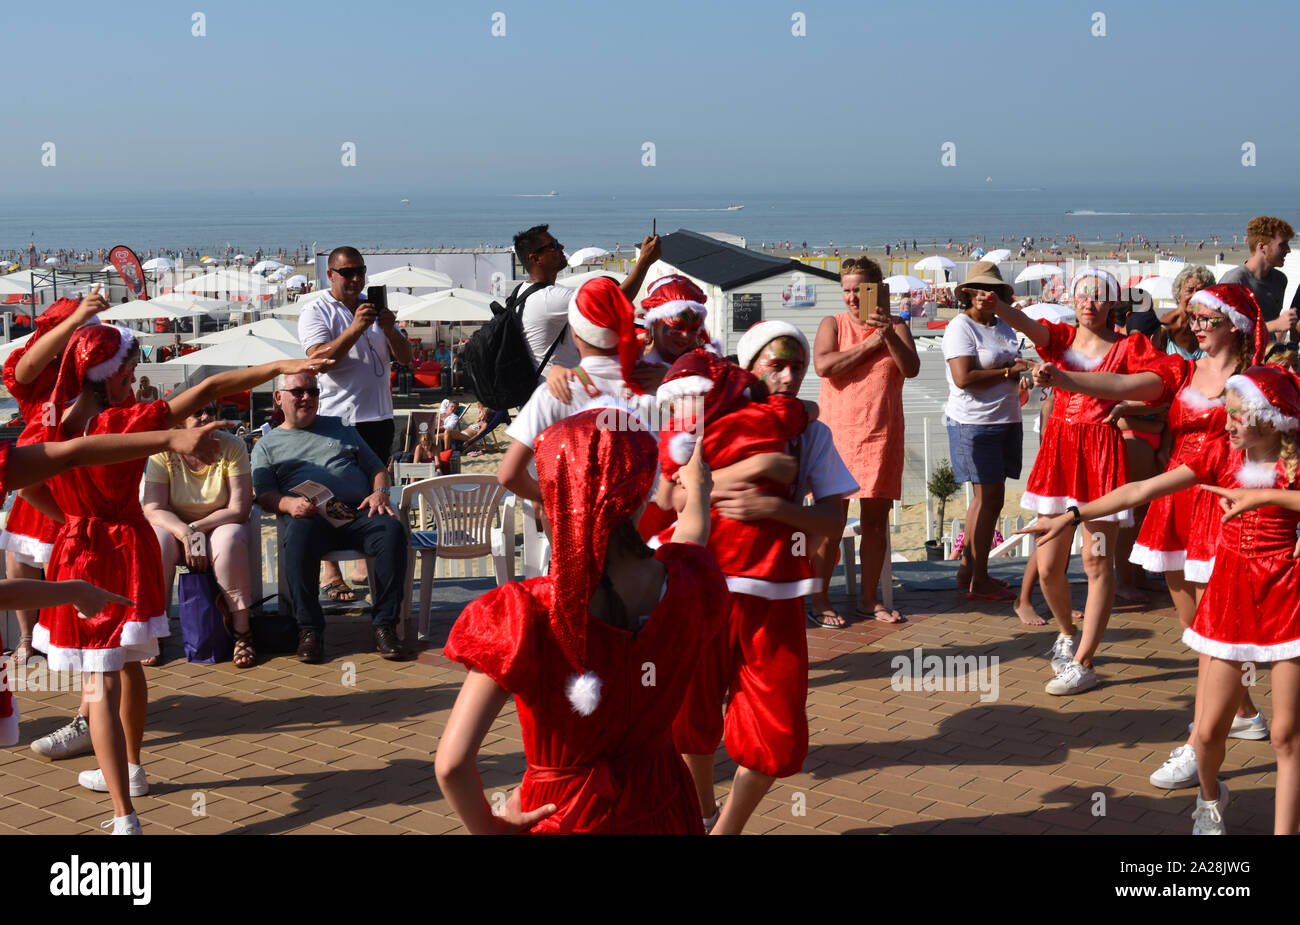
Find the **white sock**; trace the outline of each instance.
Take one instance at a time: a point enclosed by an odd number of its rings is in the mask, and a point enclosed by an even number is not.
[[[138,818],[136,812],[133,811],[125,817],[114,817],[114,826],[138,824]]]
[[[128,763],[128,770],[130,775],[134,775],[138,772],[143,773],[143,769],[142,765]]]

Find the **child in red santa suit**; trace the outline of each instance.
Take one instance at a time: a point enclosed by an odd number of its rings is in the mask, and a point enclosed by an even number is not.
[[[642,423],[620,409],[604,408],[571,416],[545,430],[534,442],[539,481],[555,540],[550,575],[502,586],[467,606],[453,628],[443,654],[470,669],[442,736],[435,762],[440,787],[471,833],[703,834],[692,780],[673,743],[671,727],[706,641],[717,633],[725,612],[726,587],[713,555],[707,550],[709,473],[699,453],[682,471],[687,498],[675,540],[652,553],[635,533],[634,523],[654,480],[656,443]],[[495,814],[484,797],[475,757],[484,737],[511,694],[516,703],[528,765],[521,787]]]
[[[1219,534],[1211,575],[1191,626],[1184,631],[1183,642],[1210,657],[1201,688],[1193,739],[1201,790],[1193,816],[1193,834],[1224,834],[1229,790],[1218,778],[1247,663],[1272,662],[1274,723],[1272,737],[1278,764],[1274,833],[1295,835],[1300,828],[1300,572],[1294,559],[1300,503],[1296,503],[1300,464],[1296,436],[1300,426],[1300,381],[1289,371],[1270,366],[1255,366],[1226,380],[1227,443],[1215,442],[1175,468],[1153,478],[1123,486],[1091,502],[1054,517],[1044,517],[1021,532],[1041,535],[1040,544],[1060,535],[1083,519],[1117,513],[1199,483],[1234,500]],[[1260,492],[1239,492],[1243,489],[1267,489]]]
[[[726,576],[731,597],[726,626],[710,645],[674,727],[674,738],[693,773],[703,812],[717,834],[738,834],[775,779],[800,771],[808,746],[806,707],[808,661],[803,597],[819,588],[808,553],[814,539],[780,518],[749,490],[794,504],[795,490],[770,478],[731,486],[721,503],[732,502],[734,517],[713,509],[710,543]],[[657,394],[660,405],[674,408],[672,424],[661,433],[660,460],[665,486],[699,440],[703,445],[706,459],[714,470],[763,454],[792,453],[809,420],[809,408],[791,394],[768,394],[753,374],[704,350],[684,354],[671,368]],[[719,812],[713,799],[713,767],[716,748],[722,740],[739,767],[727,805]],[[723,704],[729,692],[731,696],[723,718]]]

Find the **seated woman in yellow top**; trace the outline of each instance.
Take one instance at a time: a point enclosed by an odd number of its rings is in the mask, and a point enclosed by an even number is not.
[[[237,668],[251,667],[256,658],[249,621],[249,609],[254,600],[249,565],[249,543],[259,541],[247,523],[253,499],[249,456],[242,439],[220,430],[214,432],[221,442],[221,456],[209,466],[198,459],[173,453],[157,454],[149,458],[145,474],[144,514],[153,526],[162,551],[163,573],[170,593],[176,566],[183,563],[193,571],[211,570],[225,599],[233,627],[235,644],[233,660]],[[185,428],[196,428],[217,418],[217,405],[211,404],[185,419]],[[204,534],[206,543],[195,543],[189,539],[194,534]]]

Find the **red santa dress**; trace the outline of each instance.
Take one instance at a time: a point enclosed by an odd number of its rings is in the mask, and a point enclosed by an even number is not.
[[[125,663],[158,654],[157,638],[168,636],[160,546],[139,502],[139,488],[147,460],[139,461],[69,470],[46,483],[67,520],[56,537],[47,571],[48,580],[81,579],[135,601],[133,606],[112,604],[90,619],[82,618],[71,605],[44,609],[33,634],[33,646],[47,653],[50,671],[119,671]],[[59,408],[89,374],[107,376],[120,367],[133,342],[129,331],[109,325],[94,325],[77,331],[66,349],[54,398]],[[85,428],[84,435],[134,433],[165,429],[169,405],[161,400],[147,404],[133,404],[109,408],[96,415]],[[61,424],[47,428],[47,440],[63,440],[79,434],[65,433]]]
[[[806,709],[808,660],[803,597],[821,588],[805,548],[801,549],[789,526],[774,520],[742,522],[712,512],[709,546],[716,554],[731,593],[727,622],[707,651],[672,730],[675,742],[685,754],[712,754],[721,741],[738,765],[775,777],[798,774],[809,747]],[[799,400],[779,394],[760,402],[750,401],[745,393],[758,380],[743,369],[704,351],[695,351],[678,360],[657,394],[661,402],[706,390],[703,435],[705,460],[716,470],[762,452],[794,453],[794,442],[807,426],[807,415]],[[661,432],[660,461],[664,476],[670,478],[693,452],[692,434],[678,427]],[[786,486],[760,484],[761,488],[789,497]]]
[[[74,299],[59,299],[36,319],[36,329],[26,344],[14,351],[6,358],[0,376],[5,386],[18,403],[25,426],[16,443],[20,446],[42,441],[48,412],[46,404],[51,397],[58,374],[59,363],[52,362],[30,383],[20,383],[16,377],[17,364],[37,341],[68,317],[80,303]],[[14,552],[18,561],[41,568],[48,562],[59,526],[20,497],[15,499],[4,528],[0,535],[0,549]]]
[[[1102,496],[1128,481],[1127,461],[1121,431],[1107,418],[1115,402],[1056,388],[1054,405],[1020,505],[1039,514],[1058,514]],[[1124,373],[1172,370],[1171,361],[1178,358],[1157,352],[1144,335],[1137,333],[1117,339],[1103,358],[1091,359],[1072,348],[1077,329],[1072,325],[1045,322],[1050,334],[1049,344],[1037,350],[1044,360],[1068,371]],[[1131,527],[1133,520],[1130,510],[1097,519]]]

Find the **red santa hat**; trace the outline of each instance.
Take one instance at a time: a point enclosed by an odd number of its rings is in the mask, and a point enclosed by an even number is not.
[[[694,312],[701,321],[707,316],[706,297],[703,291],[690,279],[680,274],[670,274],[656,280],[648,286],[646,296],[642,301],[641,305],[645,312],[644,322],[648,325],[674,317],[684,312]]]
[[[54,303],[35,319],[35,329],[28,343],[33,343],[68,318],[80,303],[78,299],[66,298],[59,298]]]
[[[1261,364],[1267,347],[1268,333],[1263,322],[1261,309],[1253,293],[1245,285],[1231,283],[1214,285],[1198,291],[1191,298],[1190,303],[1204,307],[1226,316],[1236,330],[1248,335],[1253,335],[1254,343],[1252,365]]]
[[[608,277],[598,277],[587,282],[576,291],[569,303],[568,318],[570,326],[576,336],[595,347],[602,349],[617,349],[624,382],[636,394],[644,392],[631,376],[641,355],[641,345],[637,339],[634,321],[634,307],[615,281]]]
[[[672,401],[690,397],[704,396],[704,408],[702,419],[697,421],[674,421],[660,436],[668,458],[662,461],[667,469],[672,463],[680,466],[689,461],[699,436],[700,424],[705,426],[749,399],[748,389],[758,381],[754,375],[712,352],[702,348],[682,355],[670,368],[655,395],[661,411]]]
[[[1294,433],[1300,429],[1300,382],[1294,374],[1280,367],[1268,365],[1251,366],[1241,374],[1229,377],[1224,388],[1239,392],[1245,409],[1283,433]]]
[[[85,383],[100,383],[119,372],[136,344],[133,332],[121,327],[102,323],[81,327],[73,334],[64,350],[51,400],[55,408],[62,408],[79,395]]]
[[[549,614],[550,630],[574,673],[566,681],[566,695],[575,711],[585,716],[594,712],[600,701],[601,679],[586,668],[588,606],[602,575],[610,532],[633,517],[649,495],[657,469],[655,440],[643,426],[638,427],[619,409],[581,411],[542,431],[533,444],[544,506],[551,520],[552,548],[550,575],[554,588]]]

